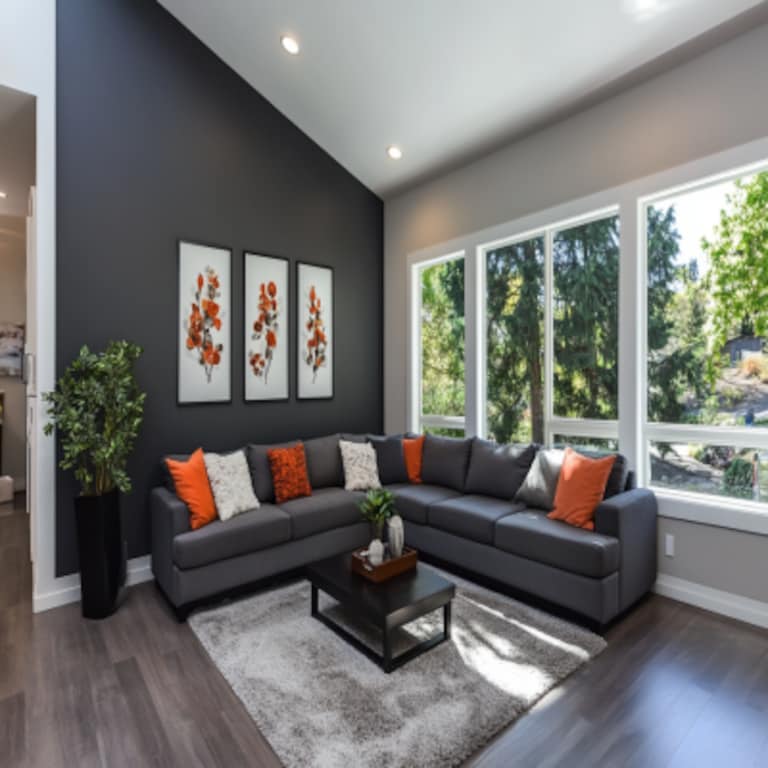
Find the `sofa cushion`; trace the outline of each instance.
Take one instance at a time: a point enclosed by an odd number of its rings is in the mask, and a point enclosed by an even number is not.
[[[543,511],[528,509],[496,520],[494,542],[497,548],[528,559],[592,578],[601,578],[616,572],[619,566],[619,544],[616,538],[599,534],[558,521],[549,519]]]
[[[369,435],[369,439],[376,452],[379,478],[382,484],[408,483],[408,474],[406,470],[405,458],[402,437],[388,437]]]
[[[410,522],[427,525],[427,508],[435,503],[461,495],[452,489],[434,485],[418,484],[393,484],[385,487],[394,493],[395,499],[395,510],[402,517]]]
[[[430,526],[482,543],[492,545],[494,541],[495,522],[505,516],[524,509],[524,506],[513,502],[481,495],[464,495],[439,502],[430,506],[427,511],[427,521]]]
[[[259,508],[245,512],[227,521],[217,520],[195,531],[191,531],[177,535],[173,540],[173,560],[180,569],[196,568],[215,562],[240,555],[269,548],[290,540],[291,528],[289,516],[283,511],[271,504],[262,504]]]
[[[327,436],[309,439],[304,442],[306,460],[310,483],[313,489],[328,487],[341,487],[343,483],[342,461],[339,446],[339,433]]]
[[[403,439],[403,448],[406,471],[408,478],[408,482],[418,484],[422,483],[422,478],[421,476],[425,435],[413,437],[407,437]]]
[[[427,434],[424,443],[421,478],[423,483],[442,486],[463,492],[464,487],[472,440],[444,437]]]
[[[530,507],[549,511],[553,508],[555,494],[564,455],[564,451],[560,449],[542,449],[537,452],[529,470],[522,484],[514,496],[515,500],[520,502]]]
[[[344,440],[350,442],[362,443],[367,442],[367,435],[358,433],[340,433],[339,437]]]
[[[604,498],[607,499],[622,493],[626,490],[630,471],[628,462],[625,456],[621,454],[615,454],[615,461],[608,479],[605,490]]]
[[[512,499],[524,480],[536,455],[537,448],[534,444],[520,445],[501,445],[491,441],[476,438],[472,444],[471,453],[464,491],[469,494],[478,494],[505,499]]]
[[[244,452],[240,450],[231,454],[225,455],[213,453],[204,453],[205,466],[215,502],[218,517],[222,520],[228,520],[251,509],[258,508],[260,504],[254,493],[248,465]]]
[[[553,510],[547,515],[550,519],[562,521],[572,525],[594,531],[594,512],[597,506],[604,497],[608,478],[615,463],[616,455],[608,455],[601,458],[592,458],[580,454],[570,447],[566,447],[555,496]]]
[[[324,488],[316,491],[310,496],[291,500],[280,505],[280,509],[290,516],[292,539],[301,539],[319,533],[357,523],[363,520],[358,505],[365,495],[360,492],[352,492],[339,488]]]
[[[165,460],[166,469],[175,487],[176,494],[188,507],[190,515],[190,527],[195,530],[214,521],[217,517],[217,510],[206,468],[203,450],[199,448],[190,456],[188,461],[179,461],[169,458]]]
[[[292,441],[267,445],[248,444],[246,451],[246,457],[248,461],[254,492],[261,503],[272,503],[275,499],[271,470],[268,457],[268,451],[274,448],[290,447],[296,445],[298,441]]]

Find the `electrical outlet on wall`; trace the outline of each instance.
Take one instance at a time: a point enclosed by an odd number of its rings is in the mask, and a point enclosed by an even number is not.
[[[672,558],[675,556],[675,535],[667,533],[665,536],[665,556]]]

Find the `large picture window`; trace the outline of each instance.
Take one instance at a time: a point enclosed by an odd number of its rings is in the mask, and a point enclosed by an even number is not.
[[[651,483],[681,491],[765,500],[768,407],[768,171],[718,183],[658,200],[646,206],[647,330],[647,428]]]
[[[618,332],[619,216],[614,212],[604,212],[572,220],[566,225],[551,224],[538,232],[480,248],[484,290],[479,314],[485,342],[480,365],[484,398],[480,411],[485,435],[500,442],[534,442],[553,445],[556,436],[566,433],[585,436],[594,444],[614,445],[618,436]]]

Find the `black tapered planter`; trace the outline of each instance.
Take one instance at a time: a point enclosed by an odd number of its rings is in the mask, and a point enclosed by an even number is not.
[[[75,499],[75,507],[78,541],[82,596],[81,605],[83,618],[100,619],[111,615],[117,608],[126,576],[126,556],[122,533],[119,492],[115,490],[100,496],[80,496]]]

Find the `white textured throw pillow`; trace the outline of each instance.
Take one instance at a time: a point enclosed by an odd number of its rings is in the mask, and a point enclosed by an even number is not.
[[[259,507],[259,502],[254,493],[249,469],[245,455],[242,450],[228,455],[209,453],[204,454],[205,463],[219,518],[225,521],[243,512]]]
[[[376,449],[369,443],[356,443],[340,440],[339,444],[343,465],[345,481],[345,489],[349,491],[359,490],[363,491],[381,487],[378,470]]]

